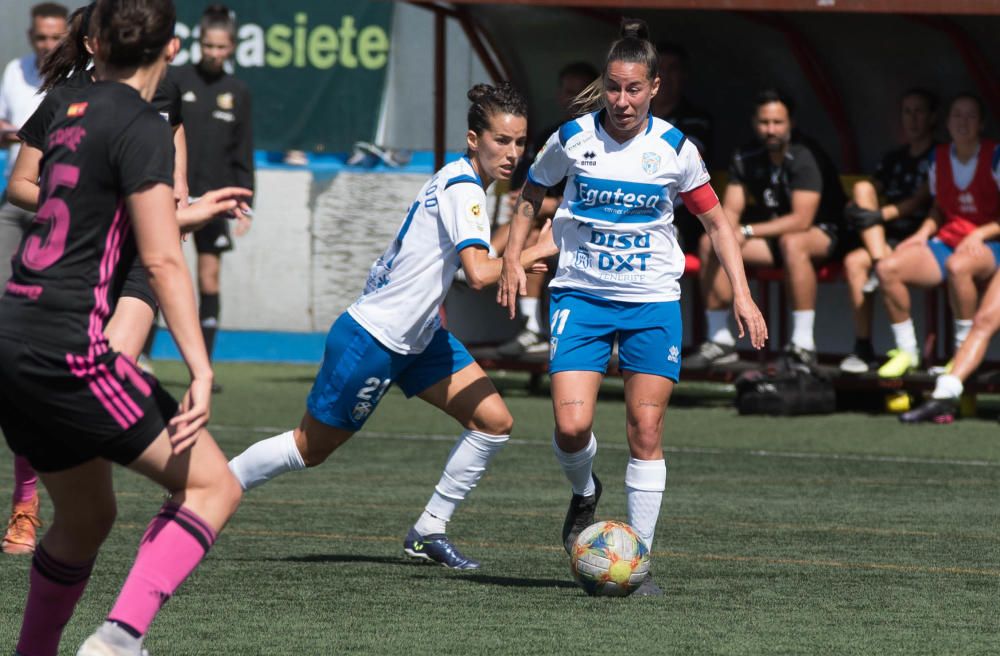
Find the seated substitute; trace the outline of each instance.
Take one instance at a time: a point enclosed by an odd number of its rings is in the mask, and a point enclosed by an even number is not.
[[[815,264],[836,257],[844,237],[843,210],[846,200],[838,175],[830,159],[814,141],[797,133],[793,136],[793,102],[776,89],[766,89],[757,95],[753,120],[757,141],[737,150],[730,165],[729,180],[723,198],[723,207],[737,226],[743,259],[751,267],[784,267],[787,290],[793,304],[793,334],[786,350],[788,357],[803,364],[814,364],[816,356],[813,332],[817,285]],[[684,361],[685,367],[694,370],[737,361],[735,339],[728,325],[729,311],[733,293],[707,238],[702,238],[698,249],[701,262],[700,283],[705,302],[709,339]]]
[[[918,345],[910,310],[911,302],[908,285],[931,289],[947,279],[950,303],[955,320],[955,343],[958,348],[970,332],[979,296],[978,284],[991,278],[1000,260],[1000,223],[1000,145],[981,137],[984,120],[983,106],[978,97],[963,92],[949,106],[947,125],[951,143],[938,145],[934,149],[928,176],[929,188],[935,201],[929,216],[915,233],[901,243],[890,255],[879,262],[877,270],[896,348],[889,352],[889,360],[878,370],[879,376],[889,378],[901,376],[919,365]]]
[[[873,307],[873,294],[879,283],[874,269],[879,260],[889,255],[895,247],[919,228],[930,207],[930,196],[927,184],[927,175],[930,164],[929,157],[935,144],[933,134],[938,101],[936,96],[927,90],[916,88],[908,91],[900,98],[901,125],[905,143],[885,154],[877,166],[871,179],[857,182],[852,189],[852,200],[845,209],[846,224],[858,234],[862,244],[844,257],[844,271],[850,296],[855,327],[855,344],[853,350],[840,364],[840,369],[848,373],[866,373],[876,360],[871,338]]]

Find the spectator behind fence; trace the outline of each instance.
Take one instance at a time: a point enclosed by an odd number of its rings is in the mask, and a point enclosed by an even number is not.
[[[654,116],[665,120],[680,130],[698,149],[704,160],[710,164],[714,132],[713,119],[707,111],[691,103],[684,95],[684,87],[687,81],[689,60],[687,51],[678,43],[662,42],[656,46],[659,58],[658,71],[660,87],[651,104],[651,111]],[[704,232],[700,222],[687,208],[682,205],[675,208],[674,224],[678,230],[681,247],[687,252],[695,251],[700,237]]]
[[[198,197],[213,189],[232,186],[254,190],[253,137],[251,119],[251,96],[245,84],[225,71],[224,66],[235,50],[237,25],[232,12],[223,5],[215,4],[204,9],[200,25],[200,45],[202,57],[198,63],[171,69],[169,75],[181,92],[183,120],[187,136],[188,156],[188,178],[191,195]],[[222,254],[233,249],[228,217],[220,216],[196,233],[194,239],[198,257],[199,314],[208,354],[212,356],[220,309],[220,271]],[[235,230],[237,237],[249,230],[249,219],[241,217]]]
[[[935,146],[928,176],[930,192],[934,197],[934,203],[929,216],[914,234],[902,242],[892,254],[880,261],[877,268],[896,348],[890,351],[888,360],[878,371],[881,377],[899,377],[919,365],[919,356],[907,285],[930,289],[947,280],[952,311],[955,318],[955,347],[959,348],[971,329],[978,298],[977,284],[992,276],[1000,259],[1000,243],[994,240],[1000,235],[1000,147],[992,140],[980,138],[985,122],[982,102],[972,94],[962,93],[951,102],[946,125],[952,142]]]
[[[856,182],[852,190],[852,200],[844,211],[848,226],[857,233],[863,245],[849,252],[844,261],[844,270],[854,315],[855,343],[853,350],[840,364],[840,369],[848,373],[866,373],[876,360],[871,338],[873,303],[872,296],[879,283],[874,269],[879,260],[889,255],[895,247],[919,228],[929,209],[930,197],[927,182],[930,154],[934,146],[933,132],[938,101],[934,93],[921,89],[912,89],[904,94],[901,100],[901,123],[905,144],[886,153],[878,165],[871,179]]]
[[[576,98],[598,75],[596,68],[587,62],[577,61],[564,66],[558,74],[558,84],[555,95],[561,111],[560,122],[540,130],[528,144],[511,181],[511,189],[505,200],[512,211],[526,178],[528,169],[539,150],[553,133],[564,123],[574,118],[573,103]],[[518,311],[525,324],[516,336],[498,347],[498,354],[507,357],[548,353],[547,322],[544,318],[542,298],[551,277],[551,273],[529,273],[527,277],[527,294],[518,298]],[[527,242],[529,246],[536,243],[542,225],[553,217],[562,199],[565,180],[549,190],[533,225]],[[490,243],[496,255],[502,255],[507,244],[509,233],[509,222],[495,229]]]
[[[787,289],[793,304],[793,334],[785,352],[791,360],[812,365],[816,357],[813,329],[816,301],[817,276],[813,261],[826,261],[836,256],[844,239],[843,212],[846,198],[831,160],[814,141],[796,132],[793,137],[793,104],[789,98],[775,89],[767,89],[757,95],[753,123],[758,140],[737,150],[732,159],[723,205],[731,220],[743,223],[737,232],[744,261],[751,266],[784,268]],[[705,301],[709,337],[693,355],[685,359],[685,367],[694,370],[737,361],[735,340],[728,323],[733,292],[707,237],[703,237],[698,250],[701,263],[700,285]]]

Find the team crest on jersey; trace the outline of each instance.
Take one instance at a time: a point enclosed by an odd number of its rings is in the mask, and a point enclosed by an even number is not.
[[[80,117],[84,115],[88,106],[88,102],[82,102],[70,104],[67,110],[67,117]]]
[[[234,98],[232,93],[228,92],[217,95],[217,101],[217,105],[220,109],[228,111],[232,110],[234,107]]]
[[[182,95],[182,102],[195,102],[197,99],[196,94],[192,91],[189,90]]]
[[[481,203],[477,201],[471,201],[468,206],[466,214],[469,221],[479,230],[485,230],[486,228],[485,212]]]
[[[647,152],[642,154],[642,166],[644,171],[649,175],[655,174],[659,168],[662,160],[658,154],[651,152]]]
[[[359,401],[353,408],[351,416],[353,421],[359,422],[365,419],[372,411],[372,404],[366,401]]]

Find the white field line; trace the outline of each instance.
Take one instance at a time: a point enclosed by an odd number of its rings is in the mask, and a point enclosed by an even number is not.
[[[664,446],[663,450],[668,453],[681,454],[734,456],[750,456],[748,457],[864,462],[972,467],[1000,468],[1000,461],[922,458],[886,455],[845,454],[728,449],[714,448]],[[445,442],[454,442],[458,435],[389,433],[363,430],[356,434],[358,438],[412,441]],[[237,432],[272,435],[276,435],[287,431],[291,427],[270,427],[266,426],[248,427],[214,424],[209,426],[210,431],[219,431],[228,433]],[[551,441],[513,438],[507,442],[512,446],[525,446],[551,448]],[[608,444],[602,442],[601,449],[626,451],[628,447],[624,444]]]

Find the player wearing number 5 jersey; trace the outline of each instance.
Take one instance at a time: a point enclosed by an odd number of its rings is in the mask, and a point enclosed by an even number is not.
[[[485,190],[493,181],[509,179],[523,151],[526,137],[526,102],[509,83],[495,87],[480,84],[470,90],[466,157],[443,167],[422,188],[406,214],[395,239],[373,265],[360,298],[330,327],[323,363],[307,401],[307,411],[297,429],[259,442],[231,461],[230,467],[246,490],[280,474],[320,464],[363,425],[393,382],[408,396],[415,395],[450,414],[465,429],[449,455],[443,473],[425,510],[404,540],[404,553],[457,569],[476,569],[479,563],[461,554],[446,536],[446,525],[458,505],[477,484],[491,459],[507,441],[514,420],[495,388],[461,343],[440,325],[440,307],[458,269],[462,268],[471,287],[479,289],[498,280],[501,262],[487,255],[490,233]],[[538,262],[556,252],[547,225],[536,246],[524,251],[525,264],[543,272]]]
[[[651,547],[666,477],[661,435],[664,413],[680,369],[681,328],[679,280],[685,264],[674,233],[673,206],[679,196],[704,225],[735,290],[734,307],[742,335],[745,326],[756,349],[767,339],[763,318],[751,299],[735,235],[709,184],[709,178],[697,149],[678,129],[650,115],[649,106],[659,87],[657,56],[643,21],[624,20],[621,38],[610,49],[603,75],[581,95],[581,105],[598,110],[565,124],[552,136],[531,167],[512,226],[497,299],[513,313],[517,294],[524,293],[524,273],[518,260],[532,215],[537,212],[545,189],[567,176],[566,193],[554,219],[553,236],[560,250],[559,268],[552,282],[550,369],[556,428],[554,438],[555,453],[572,485],[573,495],[563,528],[563,546],[570,552],[579,533],[592,522],[602,487],[591,469],[597,446],[592,429],[597,394],[616,339],[619,346],[619,365],[624,374],[628,441],[631,454],[625,478],[629,522]],[[641,595],[661,593],[650,577],[636,592]]]
[[[39,210],[16,253],[13,275],[0,302],[0,425],[13,452],[26,457],[38,472],[53,501],[56,517],[35,551],[17,653],[46,655],[57,653],[61,633],[86,585],[99,547],[110,530],[116,513],[110,463],[125,465],[164,486],[171,496],[151,523],[124,586],[105,623],[83,646],[78,654],[140,654],[142,640],[159,608],[199,563],[238,504],[241,492],[216,444],[206,432],[212,375],[198,325],[191,282],[183,259],[171,187],[173,163],[170,128],[148,103],[178,47],[172,40],[175,12],[171,0],[99,0],[93,14],[95,57],[103,71],[101,79],[56,109],[42,158]],[[180,409],[159,384],[110,347],[104,333],[117,289],[137,252],[149,273],[150,282],[193,378]]]

